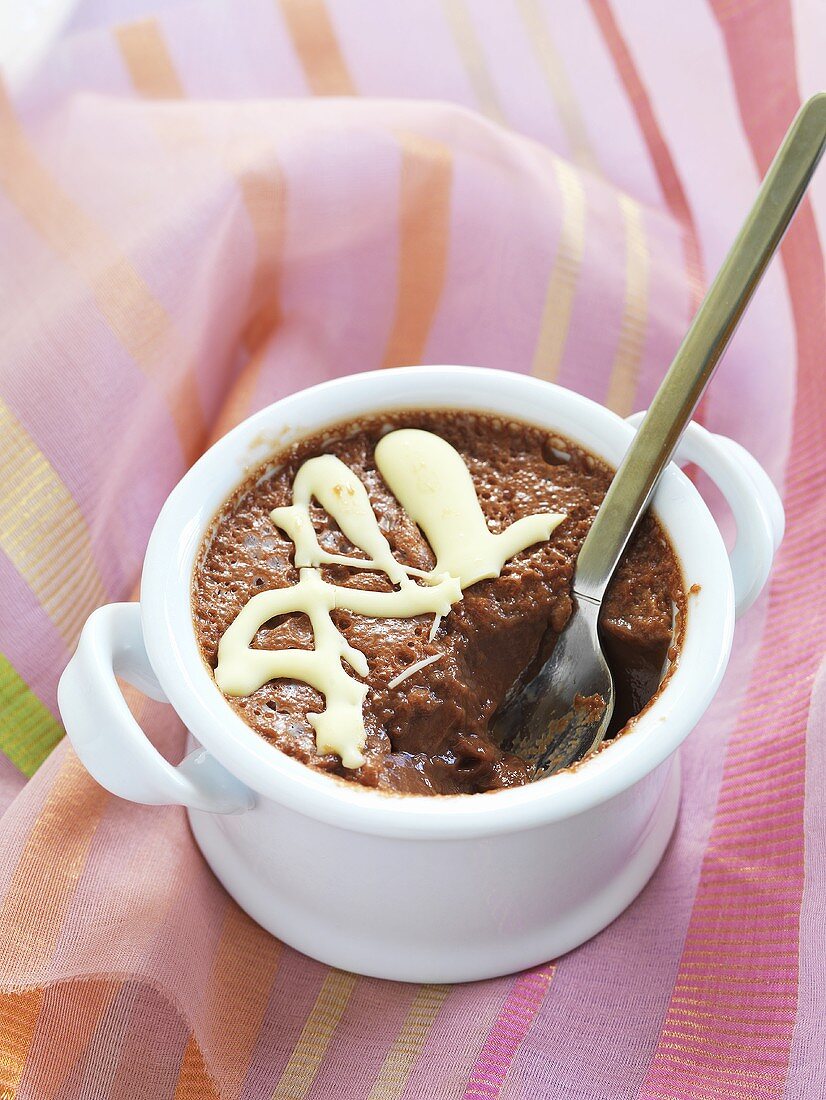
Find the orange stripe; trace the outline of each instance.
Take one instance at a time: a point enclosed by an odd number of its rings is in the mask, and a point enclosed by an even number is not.
[[[91,778],[70,747],[66,745],[64,758],[47,797],[21,852],[0,911],[0,969],[34,972],[42,970],[50,960],[60,934],[62,923],[85,865],[92,840],[111,796]],[[32,904],[32,898],[38,899],[37,905]]]
[[[184,1053],[174,1094],[172,1100],[220,1100],[220,1096],[207,1070],[200,1048],[194,1035],[190,1035]]]
[[[279,5],[308,84],[312,94],[322,96],[343,96],[356,94],[353,81],[338,43],[328,11],[323,0],[279,0]]]
[[[190,365],[181,374],[180,367],[186,359],[165,311],[139,273],[100,227],[64,193],[36,156],[16,118],[11,103],[0,82],[0,183],[7,195],[53,251],[83,279],[112,331],[141,370],[167,390],[167,398],[186,457],[194,460],[201,448],[205,433],[205,423],[197,383]]]
[[[43,997],[43,989],[35,989],[23,992],[0,995],[0,1100],[13,1100],[17,1095],[34,1035]]]
[[[37,990],[32,993],[42,999],[38,1028],[28,1054],[25,1074],[22,1081],[26,1094],[41,1100],[53,1100],[88,1046],[106,1010],[110,1005],[120,987],[121,982],[105,980],[84,980],[50,986],[45,991]],[[2,1028],[2,1001],[0,1001],[0,1028]],[[55,1043],[55,1037],[59,1037],[59,1043]]]
[[[383,361],[383,367],[416,364],[423,361],[426,343],[445,280],[447,264],[453,167],[451,151],[445,145],[412,133],[397,135],[402,155],[400,191],[399,268],[395,316]]]
[[[250,296],[250,315],[242,336],[252,356],[256,356],[264,349],[281,322],[280,285],[286,218],[286,182],[279,167],[274,161],[267,171],[251,170],[237,163],[234,170],[255,238],[257,254]]]
[[[232,1020],[233,1036],[232,1071],[226,1085],[229,1095],[236,1095],[241,1089],[251,1056],[259,1036],[281,954],[281,944],[243,912],[234,901],[229,900],[204,999],[208,1018],[215,1020]],[[193,1095],[191,1082],[199,1080],[200,1051],[191,1048],[195,1042],[194,1036],[188,1045],[181,1068],[175,1097]]]
[[[64,919],[85,864],[93,837],[110,797],[86,772],[71,749],[67,746],[63,762],[21,852],[0,911],[0,969],[35,973],[45,968],[54,952]],[[10,1079],[22,1072],[33,1038],[42,1000],[42,989],[21,995],[16,1027],[7,1041],[5,1074]]]
[[[280,281],[284,240],[286,190],[284,177],[278,164],[269,156],[265,170],[255,164],[254,152],[246,142],[237,147],[223,148],[219,155],[226,169],[235,177],[255,239],[256,257],[248,309],[248,318],[241,335],[252,359],[245,365],[242,391],[227,410],[226,401],[212,437],[217,438],[248,414],[265,356],[263,352],[281,320]],[[185,93],[157,19],[146,19],[119,27],[116,32],[119,47],[136,91],[147,98],[181,99]],[[170,125],[163,128],[165,137],[175,146],[186,137],[192,138],[192,128]]]
[[[145,19],[117,27],[114,32],[122,55],[136,90],[139,94],[148,98],[179,99],[185,94],[156,19]]]

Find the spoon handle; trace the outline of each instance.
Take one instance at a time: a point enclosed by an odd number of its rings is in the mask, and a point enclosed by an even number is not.
[[[579,554],[574,581],[574,592],[578,597],[600,602],[630,538],[680,440],[734,332],[792,218],[826,147],[826,93],[820,92],[801,107],[767,173],[749,215],[705,297],[612,482]]]

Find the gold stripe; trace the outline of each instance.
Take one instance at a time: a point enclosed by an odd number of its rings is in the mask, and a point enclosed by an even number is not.
[[[114,32],[119,48],[136,90],[141,95],[149,98],[174,99],[182,98],[184,94],[182,86],[156,20],[149,18],[116,27]]]
[[[780,939],[771,943],[760,941],[744,943],[742,938],[714,936],[713,940],[714,946],[706,949],[694,947],[686,951],[685,957],[693,959],[697,957],[699,965],[703,957],[718,958],[721,946],[729,947],[740,947],[749,959],[762,958],[770,960],[781,957],[798,958],[798,950],[790,950],[778,951],[773,943],[788,942]],[[744,917],[743,922],[745,926],[748,922],[748,918]],[[711,938],[707,936],[704,942],[711,942]]]
[[[690,1068],[693,1075],[697,1075],[706,1080],[716,1081],[720,1078],[732,1078],[736,1082],[743,1082],[747,1084],[752,1081],[759,1083],[774,1079],[782,1081],[784,1077],[782,1070],[776,1069],[774,1073],[768,1070],[752,1072],[746,1069],[729,1069],[719,1064],[712,1067],[704,1068],[700,1066],[695,1058],[687,1059],[666,1050],[662,1053],[662,1058],[673,1064]],[[709,1057],[713,1053],[709,1051]]]
[[[84,620],[95,607],[106,601],[107,594],[93,557],[89,534],[80,509],[54,469],[10,410],[0,398],[0,548],[7,555],[69,647],[74,645]]]
[[[671,1035],[678,1038],[691,1038],[699,1035],[710,1035],[713,1041],[717,1036],[729,1036],[735,1041],[733,1045],[738,1049],[742,1049],[745,1042],[754,1040],[759,1042],[761,1049],[783,1053],[789,1049],[781,1043],[775,1047],[770,1040],[776,1039],[776,1030],[767,1025],[765,1028],[754,1028],[750,1024],[737,1027],[727,1027],[722,1024],[715,1014],[709,1013],[710,1023],[701,1023],[682,1018],[670,1021],[673,1026],[663,1029],[662,1034]]]
[[[62,728],[50,712],[22,679],[7,658],[0,654],[0,749],[19,770],[29,778],[63,735]]]
[[[443,144],[412,133],[398,134],[402,157],[400,189],[398,285],[394,320],[383,361],[384,367],[422,363],[427,340],[445,280],[447,264],[453,167],[451,150]]]
[[[776,909],[777,903],[775,899],[771,898],[754,897],[744,900],[744,908],[748,913],[767,908]],[[693,912],[709,910],[719,914],[720,906],[718,901],[697,901],[693,907]],[[790,904],[788,911],[797,915],[797,908]]]
[[[783,813],[772,813],[770,818],[772,825],[767,827],[761,822],[756,820],[751,816],[744,822],[735,821],[722,827],[715,827],[714,831],[715,843],[717,847],[725,847],[727,842],[732,838],[759,836],[784,835],[795,830],[795,826],[799,825],[801,817],[801,807],[796,807]]]
[[[803,754],[799,752],[786,755],[777,754],[765,756],[748,762],[748,767],[741,768],[736,779],[736,788],[738,792],[742,781],[744,789],[753,790],[757,788],[761,789],[766,797],[771,797],[774,793],[779,779],[789,782],[796,776],[795,766],[802,771],[804,760]],[[733,781],[722,793],[722,802],[731,802],[735,787]],[[776,774],[769,776],[764,773],[763,769],[773,766]]]
[[[633,411],[647,322],[648,304],[649,252],[642,211],[638,203],[625,194],[620,194],[618,201],[624,224],[626,245],[626,288],[624,309],[616,354],[606,396],[606,405],[624,418]]]
[[[743,858],[731,861],[731,866],[710,871],[704,879],[704,886],[707,881],[709,893],[730,893],[737,883],[751,882],[762,893],[766,893],[763,887],[776,882],[778,890],[789,886],[789,877],[784,868],[796,867],[798,861],[793,859],[785,860],[774,859],[760,861],[756,856],[757,862],[747,864]]]
[[[733,1051],[742,1052],[744,1048],[744,1040],[757,1036],[751,1031],[732,1032],[721,1028],[719,1034],[734,1034],[739,1036],[739,1041],[732,1041],[722,1040],[717,1037],[716,1033],[712,1033],[712,1040],[716,1046]],[[673,1028],[663,1028],[662,1034],[677,1040],[685,1040],[702,1048],[703,1036],[690,1032],[686,1032]],[[767,1053],[775,1052],[784,1055],[788,1054],[788,1048],[781,1044],[773,1044],[765,1042],[765,1036],[771,1036],[771,1032],[764,1032],[759,1044],[759,1051]],[[704,1033],[714,1032],[712,1028],[708,1027],[704,1029]]]
[[[742,789],[744,797],[749,796],[744,808],[768,808],[783,800],[778,796],[785,790],[792,790],[796,787],[801,788],[803,780],[804,761],[799,755],[796,759],[780,760],[767,767],[767,775],[752,776],[746,771],[732,780],[738,791]],[[736,799],[724,791],[721,805],[733,807],[726,811],[726,817],[737,811]],[[798,793],[797,798],[803,797]]]
[[[691,1100],[766,1100],[765,1094],[759,1095],[755,1093],[749,1088],[743,1089],[733,1085],[727,1086],[711,1085],[706,1082],[691,1081]],[[661,1086],[668,1091],[659,1091],[657,1086],[646,1084],[644,1095],[652,1100],[675,1100],[675,1092],[666,1085]]]
[[[730,974],[711,976],[708,981],[702,981],[700,976],[687,975],[676,982],[675,988],[685,992],[691,992],[707,995],[711,993],[715,996],[719,996],[729,990],[733,996],[739,996],[742,986],[753,986],[757,983],[753,974],[747,977]],[[779,1003],[786,1001],[796,1004],[797,998],[795,993],[776,989],[768,989],[761,992],[761,997],[768,1001]]]
[[[746,925],[750,934],[754,936],[766,937],[767,933],[788,931],[790,927],[796,926],[801,915],[791,906],[783,911],[778,920],[768,919],[765,913],[750,913],[747,908],[737,909],[732,905],[730,911],[721,911],[715,916],[692,917],[692,925],[701,928],[715,928],[719,926],[721,932],[726,928],[731,928],[741,937]]]
[[[285,20],[295,50],[304,71],[306,79],[312,94],[320,96],[344,96],[356,94],[354,83],[341,50],[324,0],[279,0],[279,7]]]
[[[721,1001],[725,999],[734,998],[734,1008],[741,1008],[742,1002],[742,987],[749,982],[734,983],[738,988],[726,990],[719,987],[716,982],[714,986],[705,986],[689,985],[685,982],[679,982],[674,988],[680,990],[681,997],[673,997],[672,1002],[680,1004],[708,1004],[708,1000],[714,993],[714,999]],[[773,990],[766,990],[761,996],[761,1001],[770,1001],[774,1002],[792,999],[796,1005],[796,1000],[788,993],[778,993]],[[772,1002],[770,1012],[784,1011]],[[701,995],[695,998],[688,995],[693,992]],[[730,1016],[734,1020],[738,1020],[740,1016]]]
[[[778,787],[792,787],[801,780],[804,766],[803,756],[799,753],[794,756],[790,755],[786,758],[776,757],[770,762],[767,758],[765,764],[757,763],[748,769],[743,769],[731,783],[731,788],[722,792],[721,801],[723,805],[731,804],[734,800],[732,796],[736,785],[737,792],[741,789],[751,796],[752,801],[758,799],[776,804]],[[767,770],[765,774],[762,769],[764,765]]]
[[[765,956],[757,956],[744,947],[744,956],[740,961],[726,960],[719,960],[715,961],[708,958],[696,959],[684,958],[681,964],[682,969],[694,971],[700,969],[700,974],[687,974],[688,978],[700,979],[707,974],[709,978],[709,985],[714,985],[717,980],[715,972],[745,971],[754,977],[755,964],[754,957],[762,957],[771,961],[789,961],[798,957],[797,952],[779,952]],[[719,946],[729,947],[733,945],[729,942],[725,942]]]
[[[741,762],[733,764],[727,771],[727,775],[737,778],[747,778],[751,776],[759,778],[765,775],[772,769],[777,769],[790,762],[799,762],[802,757],[800,745],[778,745],[770,748],[761,746],[757,758],[750,756]],[[751,749],[756,748],[751,741]]]
[[[528,38],[535,53],[544,78],[548,86],[560,117],[571,152],[571,159],[580,166],[598,174],[599,170],[598,161],[590,142],[587,130],[561,56],[552,39],[539,0],[518,0],[517,7],[526,28]]]
[[[418,990],[405,1019],[387,1055],[368,1096],[368,1100],[398,1100],[404,1091],[412,1069],[420,1055],[425,1043],[450,988],[443,985],[423,985]]]
[[[486,63],[483,49],[465,0],[442,0],[442,8],[456,47],[466,72],[479,108],[484,114],[502,124],[506,121],[496,88]]]
[[[799,867],[799,855],[792,855],[787,858],[774,857],[766,860],[759,859],[757,853],[744,853],[738,856],[736,852],[729,855],[730,863],[729,867],[721,867],[709,872],[704,877],[704,886],[708,883],[709,893],[716,888],[725,887],[728,893],[735,882],[752,884],[763,892],[763,883],[776,883],[788,887],[788,869]]]
[[[313,1008],[306,1021],[296,1045],[272,1095],[272,1100],[304,1100],[317,1074],[334,1033],[349,1002],[356,980],[354,975],[331,968],[326,976]]]
[[[718,1009],[713,1012],[696,1008],[678,1007],[682,1004],[704,1005],[708,1003],[706,999],[684,998],[677,998],[678,1006],[669,1008],[669,1016],[679,1016],[688,1020],[701,1019],[707,1019],[712,1021],[723,1020],[729,1023],[741,1023],[743,1018],[740,1013],[734,1014],[722,1012]],[[750,1011],[748,1021],[749,1025],[776,1027],[776,1013],[763,1016]]]
[[[801,759],[799,768],[792,767],[772,784],[763,785],[760,780],[742,783],[742,798],[739,804],[736,793],[726,793],[718,801],[719,813],[722,818],[737,816],[742,805],[742,810],[761,809],[768,809],[770,805],[793,797],[802,800],[803,781],[803,763]],[[741,810],[740,816],[744,816]]]
[[[755,1093],[750,1086],[737,1083],[725,1083],[711,1084],[707,1080],[701,1081],[691,1080],[691,1100],[766,1100],[765,1092]],[[651,1096],[653,1100],[675,1100],[675,1092],[670,1089],[665,1092],[657,1091],[656,1087],[645,1084],[645,1097]],[[669,1070],[665,1073],[672,1073],[677,1071]]]
[[[788,893],[788,874],[784,869],[777,873],[772,873],[768,864],[762,866],[762,882],[760,874],[751,874],[751,867],[736,865],[732,860],[732,866],[721,873],[722,877],[716,877],[713,888],[708,891],[709,895],[722,899],[739,895],[742,891],[745,883],[755,888],[753,893],[768,897],[773,897],[778,908],[784,912],[794,911],[784,901],[784,893]]]
[[[532,361],[532,374],[553,382],[559,373],[569,332],[571,316],[584,253],[586,202],[584,189],[578,170],[553,155],[551,161],[562,200],[560,240],[546,291],[538,338]]]
[[[114,241],[59,187],[37,158],[16,118],[11,104],[0,82],[0,187],[46,243],[85,283],[107,324],[138,367],[161,387],[165,387],[171,411],[187,459],[197,458],[205,435],[205,423],[196,379],[189,364],[182,375],[178,369],[185,361],[175,333],[164,310],[140,274],[119,251]]]
[[[725,1061],[727,1065],[736,1065],[740,1063],[757,1066],[765,1066],[767,1076],[770,1069],[774,1069],[779,1074],[783,1074],[778,1065],[778,1060],[770,1055],[765,1057],[750,1051],[744,1053],[742,1044],[719,1042],[712,1040],[715,1054],[719,1048],[726,1049]],[[671,1041],[662,1041],[658,1044],[660,1049],[671,1051],[677,1051],[690,1056],[707,1056],[710,1052],[708,1042],[702,1039],[694,1039],[688,1042]],[[740,1075],[745,1076],[745,1072],[736,1068],[729,1071],[734,1075]],[[761,1053],[766,1052],[761,1044]]]

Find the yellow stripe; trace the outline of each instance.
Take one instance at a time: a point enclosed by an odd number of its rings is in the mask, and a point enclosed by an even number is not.
[[[466,4],[464,0],[442,0],[443,10],[458,52],[465,69],[480,110],[499,123],[505,123],[505,118],[496,88],[487,66],[481,44]]]
[[[51,713],[28,687],[7,659],[0,654],[0,749],[21,772],[30,777],[62,736],[62,728]]]
[[[568,336],[574,300],[582,263],[584,248],[586,203],[584,188],[578,171],[566,162],[553,156],[552,163],[562,199],[562,222],[558,249],[547,287],[538,338],[532,364],[532,373],[551,382],[557,378],[560,369]]]
[[[317,1074],[334,1033],[348,1004],[356,979],[353,974],[331,969],[326,976],[313,1008],[307,1019],[297,1043],[272,1095],[272,1100],[304,1100]]]
[[[646,329],[648,310],[649,253],[642,211],[638,203],[622,193],[618,200],[624,223],[626,244],[626,289],[624,309],[617,349],[606,397],[606,405],[622,416],[628,416],[633,410]]]
[[[383,360],[384,367],[422,363],[428,336],[444,283],[447,265],[453,168],[452,153],[447,146],[416,134],[404,133],[398,136],[402,154],[400,186],[398,286],[394,321]]]
[[[165,390],[186,458],[192,460],[199,454],[205,435],[205,424],[197,383],[165,311],[140,274],[120,251],[114,241],[62,190],[37,158],[16,118],[6,93],[0,82],[0,184],[9,199],[55,253],[81,277],[110,328],[137,366]]]
[[[75,501],[55,471],[23,427],[0,399],[0,547],[26,582],[68,646],[74,645],[84,620],[95,607],[106,601],[107,595],[92,554],[90,538],[85,522]]]
[[[557,50],[549,31],[539,0],[517,0],[517,6],[526,28],[527,35],[536,55],[541,70],[553,98],[563,126],[571,152],[571,159],[580,166],[595,172],[599,171],[598,161],[590,143],[589,137],[561,56]]]
[[[355,86],[338,43],[327,8],[323,0],[279,0],[279,5],[308,84],[312,94],[321,96],[355,95]]]
[[[418,990],[401,1028],[394,1041],[368,1096],[368,1100],[398,1100],[405,1088],[412,1069],[420,1055],[425,1043],[450,988],[443,985],[423,985]]]

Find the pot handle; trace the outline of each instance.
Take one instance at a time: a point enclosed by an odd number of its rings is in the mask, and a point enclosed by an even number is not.
[[[202,748],[191,753],[176,767],[167,762],[152,744],[131,714],[116,679],[118,675],[156,701],[167,701],[149,661],[142,634],[139,603],[116,603],[97,608],[85,623],[76,651],[59,681],[58,705],[66,730],[79,759],[95,779],[110,792],[134,802],[157,805],[180,804],[192,809],[224,814],[246,811],[255,804],[254,794]]]
[[[735,612],[738,618],[752,605],[764,587],[784,534],[785,520],[783,505],[777,490],[765,470],[747,450],[730,438],[712,433],[697,423],[691,421],[676,451],[674,461],[681,465],[693,462],[708,475],[721,491],[733,515],[737,531],[735,544],[729,555],[735,594]],[[644,415],[643,411],[628,418],[630,424],[637,428]]]

